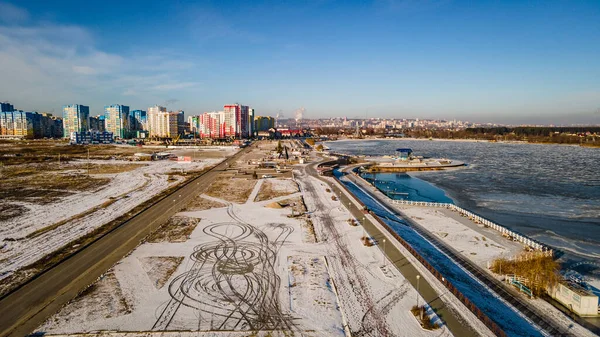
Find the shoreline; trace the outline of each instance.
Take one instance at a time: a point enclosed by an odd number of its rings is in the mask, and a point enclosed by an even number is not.
[[[541,145],[551,145],[562,146],[587,148],[596,149],[600,149],[600,146],[588,145],[575,144],[553,143],[534,142],[520,141],[492,141],[480,139],[462,139],[426,138],[368,138],[360,139],[348,138],[343,139],[331,140],[323,141],[323,143],[330,142],[338,142],[361,141],[423,141],[446,142],[456,142],[473,143],[506,144],[518,144]]]

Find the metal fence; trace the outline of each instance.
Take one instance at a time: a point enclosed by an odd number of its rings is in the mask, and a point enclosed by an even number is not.
[[[532,248],[532,249],[544,252],[549,256],[553,255],[553,249],[540,242],[539,242],[524,235],[513,231],[501,225],[495,223],[489,220],[471,212],[456,205],[447,203],[426,202],[402,200],[392,200],[391,202],[395,204],[426,207],[445,208],[455,211],[468,218],[476,223],[482,224],[499,232],[510,239],[520,242]]]

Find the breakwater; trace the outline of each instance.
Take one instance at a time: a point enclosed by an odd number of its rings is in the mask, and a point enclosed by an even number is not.
[[[532,248],[532,249],[544,252],[551,257],[554,253],[554,250],[550,247],[540,242],[530,238],[524,235],[511,230],[501,225],[495,223],[472,212],[453,204],[445,203],[427,202],[403,200],[391,200],[391,202],[395,204],[426,207],[445,208],[452,210],[468,218],[476,223],[481,224],[489,228],[496,230],[509,239],[520,242]]]

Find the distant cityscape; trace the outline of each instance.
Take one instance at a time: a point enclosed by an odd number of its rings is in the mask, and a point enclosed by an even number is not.
[[[103,114],[91,116],[89,106],[78,104],[71,104],[62,106],[62,117],[48,113],[28,112],[16,108],[10,102],[0,102],[0,138],[8,139],[13,138],[33,139],[52,138],[68,138],[73,143],[109,143],[115,140],[134,139],[170,139],[189,138],[212,139],[244,139],[258,137],[286,136],[303,135],[306,130],[329,129],[351,130],[358,134],[370,133],[401,135],[404,130],[437,130],[458,131],[470,128],[491,128],[507,126],[515,126],[490,123],[476,123],[458,120],[407,118],[351,118],[343,117],[310,119],[302,118],[302,114],[289,118],[255,115],[255,109],[241,104],[225,104],[222,110],[187,116],[183,110],[169,111],[164,106],[156,105],[149,107],[145,110],[131,110],[129,106],[119,104],[105,105]],[[555,127],[555,125],[519,125],[537,127]]]

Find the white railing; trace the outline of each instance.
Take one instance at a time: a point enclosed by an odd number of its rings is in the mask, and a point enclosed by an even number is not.
[[[457,212],[473,221],[473,222],[482,224],[499,232],[504,236],[506,236],[511,239],[522,243],[536,250],[546,252],[549,256],[553,256],[553,249],[542,243],[515,232],[501,225],[495,223],[491,221],[453,204],[447,203],[428,202],[401,200],[391,200],[393,204],[429,207],[446,208]]]

